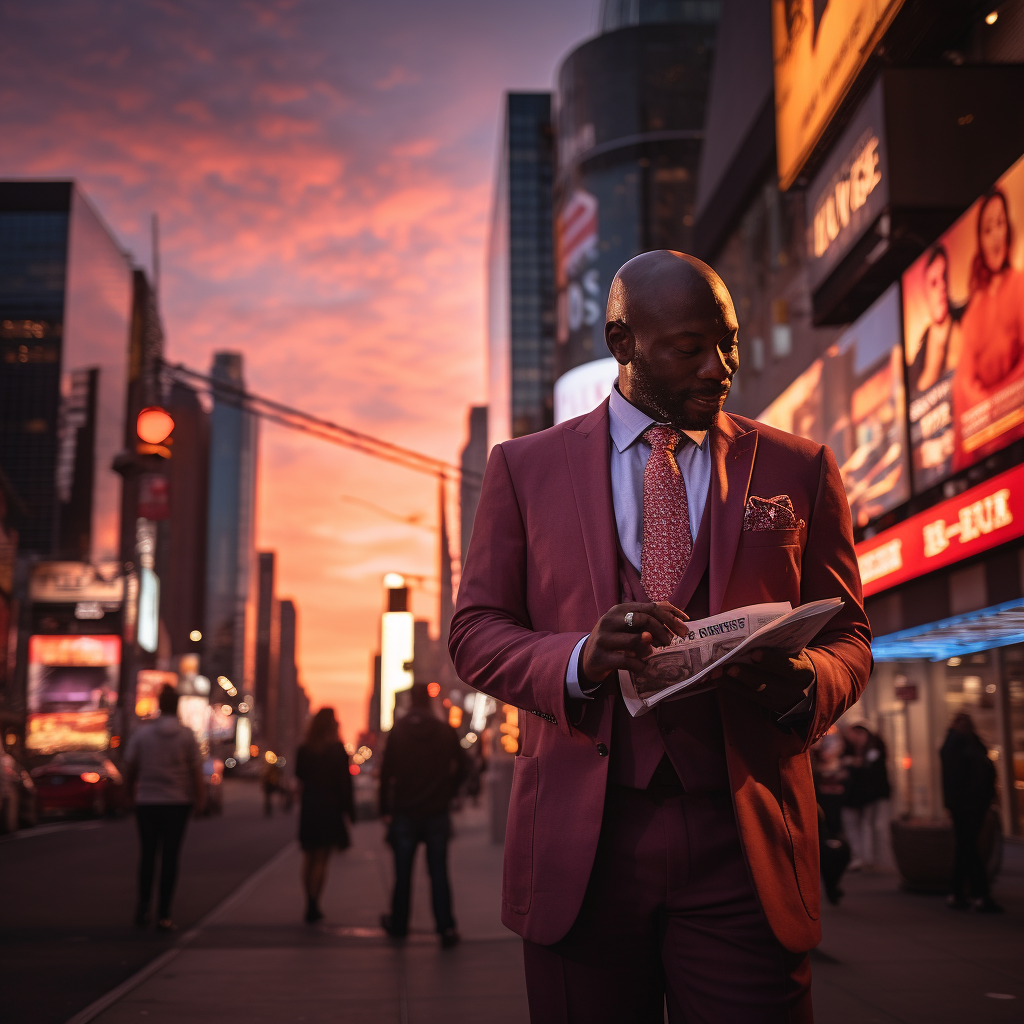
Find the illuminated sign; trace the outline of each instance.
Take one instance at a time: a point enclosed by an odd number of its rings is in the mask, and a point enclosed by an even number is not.
[[[32,568],[29,586],[30,600],[39,603],[64,603],[73,604],[91,601],[119,606],[124,594],[124,578],[112,573],[106,578],[102,577],[95,567],[86,562],[40,562]]]
[[[117,635],[33,635],[29,639],[26,747],[36,753],[47,754],[75,750],[101,750],[107,748],[110,739],[109,720],[117,700],[118,678],[122,643]]]
[[[159,579],[152,569],[144,567],[141,570],[138,606],[137,639],[139,646],[148,652],[153,653],[157,650],[159,635],[159,602],[160,586]]]
[[[877,221],[889,201],[888,187],[889,177],[883,106],[883,83],[880,78],[832,149],[831,153],[807,190],[807,243],[810,285],[814,290],[823,282]]]
[[[856,546],[864,592],[867,596],[992,548],[1024,534],[1024,466],[1018,466],[950,500],[942,502]]]
[[[566,372],[554,383],[554,422],[558,423],[588,413],[609,396],[613,383],[617,380],[619,364],[613,357],[589,361]]]
[[[156,718],[159,714],[158,700],[160,692],[164,685],[177,686],[178,680],[177,674],[170,671],[144,669],[138,671],[136,679],[135,704],[135,715],[141,719],[149,719]]]
[[[389,731],[394,723],[395,694],[410,689],[413,683],[413,674],[409,667],[414,655],[414,622],[412,613],[404,611],[388,611],[382,615],[381,649],[381,686],[380,725],[381,731]]]
[[[903,274],[902,287],[914,485],[920,491],[971,465],[1024,436],[1024,348],[1020,343],[1020,325],[1024,319],[1024,163],[1022,157],[997,180],[995,187],[978,200]]]
[[[772,0],[772,19],[778,171],[780,187],[785,190],[791,186],[843,100],[849,88],[901,6],[901,0]]]
[[[557,339],[560,344],[585,342],[592,339],[596,324],[603,326],[604,305],[597,262],[599,253],[598,214],[598,199],[589,192],[580,189],[573,192],[558,213],[555,226],[557,307]]]

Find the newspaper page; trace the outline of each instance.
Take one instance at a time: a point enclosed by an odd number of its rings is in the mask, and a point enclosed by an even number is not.
[[[844,603],[839,597],[813,602],[793,608],[789,602],[768,603],[746,606],[690,623],[687,635],[673,638],[672,644],[655,650],[646,660],[646,670],[641,675],[620,671],[619,678],[622,696],[631,714],[636,717],[667,698],[695,693],[708,688],[710,671],[740,658],[743,653],[759,647],[772,647],[796,653],[803,649]]]

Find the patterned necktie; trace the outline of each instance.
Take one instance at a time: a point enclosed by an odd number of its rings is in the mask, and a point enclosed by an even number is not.
[[[693,546],[685,484],[674,454],[682,436],[670,426],[654,425],[642,435],[650,443],[652,451],[644,472],[643,513],[643,536],[641,558],[641,583],[652,601],[669,601],[682,579],[691,556]]]

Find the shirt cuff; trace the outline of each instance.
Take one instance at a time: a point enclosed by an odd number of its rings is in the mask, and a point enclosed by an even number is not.
[[[584,644],[589,638],[589,634],[579,640],[572,652],[567,666],[565,683],[568,694],[571,698],[580,700],[585,699],[593,699],[592,695],[600,688],[600,684],[594,685],[583,676],[579,662]],[[586,682],[587,687],[585,690],[581,682],[581,675]]]
[[[816,680],[809,686],[804,698],[788,711],[779,716],[776,723],[782,726],[790,727],[799,729],[808,723],[813,714],[816,695]]]

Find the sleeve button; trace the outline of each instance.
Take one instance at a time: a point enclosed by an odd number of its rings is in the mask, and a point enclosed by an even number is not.
[[[596,746],[596,751],[600,757],[604,757],[608,755],[608,748],[606,744],[600,741]]]

